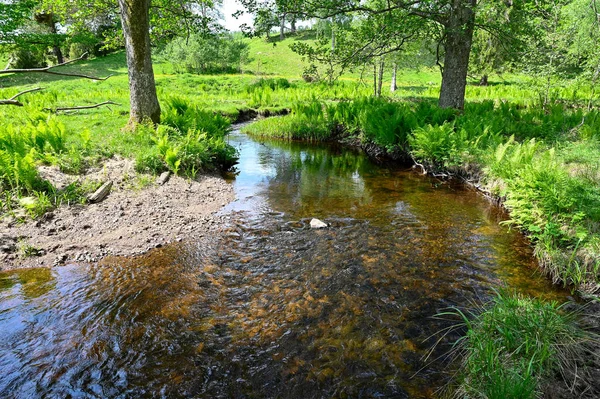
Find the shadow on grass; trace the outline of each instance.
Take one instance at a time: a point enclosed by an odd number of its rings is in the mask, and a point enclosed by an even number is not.
[[[110,75],[115,75],[126,74],[126,60],[124,51],[122,51],[102,57],[79,61],[62,67],[56,68],[57,71],[68,73],[78,73],[103,78]],[[0,75],[0,88],[7,88],[15,86],[80,79],[80,77],[72,77],[48,74],[44,73],[33,72],[29,73],[9,74],[4,76]]]

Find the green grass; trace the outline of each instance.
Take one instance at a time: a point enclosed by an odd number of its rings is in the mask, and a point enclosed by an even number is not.
[[[288,37],[282,41],[274,34],[270,41],[266,41],[264,37],[248,39],[250,52],[250,60],[244,67],[245,72],[259,76],[264,75],[269,75],[283,77],[289,79],[300,79],[304,68],[304,65],[300,56],[291,50],[290,45],[297,40],[305,40],[304,35]]]
[[[541,385],[544,380],[553,378],[559,372],[564,375],[564,370],[576,370],[576,362],[582,359],[584,347],[596,338],[578,326],[577,321],[578,314],[566,312],[557,303],[528,298],[501,292],[477,315],[469,317],[457,310],[441,313],[442,316],[456,316],[461,319],[460,327],[467,327],[467,333],[457,344],[456,348],[462,355],[462,363],[453,397],[461,398],[514,399],[524,399],[541,397]]]
[[[238,104],[231,105],[223,101],[228,95],[222,91],[222,82],[212,78],[194,76],[191,82],[187,76],[177,76],[176,82],[194,95],[175,97],[165,94],[166,90],[159,88],[163,113],[164,128],[157,130],[141,127],[134,132],[122,130],[128,119],[128,87],[124,55],[119,53],[104,58],[81,62],[64,68],[65,71],[78,71],[97,76],[115,75],[106,81],[100,82],[42,74],[12,75],[0,77],[0,98],[7,98],[27,88],[44,87],[44,91],[22,95],[19,99],[24,103],[24,107],[0,106],[0,214],[30,215],[35,218],[60,203],[83,202],[89,186],[83,184],[67,193],[54,187],[48,182],[41,179],[37,171],[38,164],[57,165],[66,173],[78,174],[114,155],[137,159],[137,170],[156,173],[168,169],[190,177],[201,171],[230,168],[235,159],[235,152],[223,140],[231,122],[220,114],[238,115]],[[85,105],[99,103],[109,99],[122,105],[67,114],[54,115],[44,109],[60,106]],[[244,83],[232,78],[237,92],[243,91]],[[209,103],[205,102],[205,93],[209,93]]]

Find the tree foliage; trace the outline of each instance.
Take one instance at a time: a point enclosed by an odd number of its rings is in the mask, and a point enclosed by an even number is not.
[[[170,63],[174,68],[175,72],[186,72],[200,74],[209,73],[232,72],[238,72],[242,64],[248,59],[248,44],[240,40],[236,39],[230,34],[217,34],[209,35],[193,34],[187,38],[180,37],[173,40],[167,44],[165,48],[161,53],[161,58]]]

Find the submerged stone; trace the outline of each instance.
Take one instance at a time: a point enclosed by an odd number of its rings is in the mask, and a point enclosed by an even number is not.
[[[328,227],[328,224],[318,219],[314,218],[310,221],[310,227],[313,229],[319,229]]]

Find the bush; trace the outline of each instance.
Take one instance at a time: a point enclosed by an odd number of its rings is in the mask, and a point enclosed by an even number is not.
[[[20,47],[20,46],[11,52],[9,57],[10,61],[9,68],[19,69],[40,68],[46,66],[45,47],[41,46],[32,46]]]
[[[213,137],[224,137],[230,126],[230,121],[225,117],[217,113],[205,110],[183,98],[174,96],[167,99],[163,104],[162,108],[161,123],[174,128],[185,134],[189,129],[202,131]]]
[[[176,38],[167,45],[161,53],[160,57],[172,65],[176,73],[181,73],[185,72],[199,74],[229,72],[239,72],[241,67],[249,56],[248,44],[227,34],[217,35],[207,35],[193,34],[187,38]]]
[[[364,102],[356,104],[359,110],[359,119],[358,117],[359,128],[363,133],[365,138],[377,144],[390,150],[394,147],[406,148],[408,135],[417,125],[417,121],[413,113],[408,106],[384,101],[377,101],[369,103]]]
[[[578,157],[599,153],[593,147],[580,145],[565,152],[564,159],[557,156],[554,149],[548,150],[533,139],[524,143],[516,143],[512,137],[507,143],[499,145],[487,161],[488,185],[496,194],[505,197],[505,205],[510,211],[510,219],[507,223],[525,230],[536,243],[536,254],[543,265],[556,282],[560,281],[567,285],[573,284],[577,287],[584,282],[594,285],[588,288],[592,291],[597,290],[600,280],[598,255],[600,251],[596,227],[600,220],[600,188],[596,182],[596,172],[590,174],[577,163],[576,174],[565,167],[565,160],[577,161]]]
[[[411,149],[411,153],[414,157],[432,168],[437,169],[444,167],[460,166],[463,162],[464,154],[469,145],[468,137],[465,130],[456,131],[453,123],[445,123],[438,126],[429,125],[422,127],[416,128],[408,138]]]
[[[151,126],[143,125],[138,126],[135,134],[151,136],[153,144],[150,150],[137,155],[136,160],[136,171],[159,173],[167,170],[190,177],[195,177],[198,172],[210,170],[229,170],[237,162],[237,153],[235,149],[225,142],[225,136],[228,131],[230,124],[229,120],[221,115],[206,111],[182,98],[170,97],[163,108],[162,124],[155,129]]]
[[[83,43],[71,43],[69,47],[69,58],[72,59],[76,59],[81,57],[86,53],[90,53],[94,51],[94,46],[90,46]]]
[[[259,89],[269,88],[271,91],[288,89],[289,88],[294,87],[287,79],[283,78],[262,78],[246,86],[246,92],[251,93]]]
[[[16,128],[12,124],[0,125],[0,184],[2,189],[9,189],[20,195],[32,194],[38,191],[45,191],[49,189],[49,184],[40,178],[35,165],[37,161],[44,160],[48,161],[65,151],[65,130],[63,125],[52,118],[43,122],[31,122]]]

